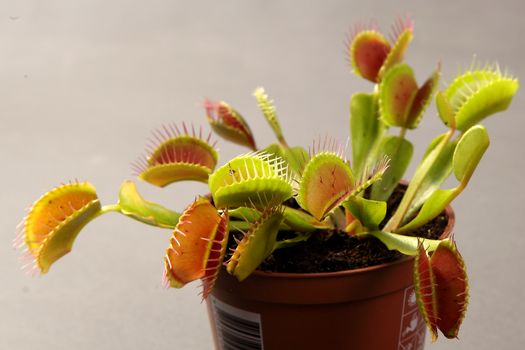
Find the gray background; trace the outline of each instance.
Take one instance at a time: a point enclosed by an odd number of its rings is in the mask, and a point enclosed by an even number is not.
[[[343,55],[343,40],[351,25],[361,19],[375,18],[386,31],[396,15],[410,13],[414,19],[417,33],[406,57],[421,82],[441,59],[445,81],[451,81],[459,66],[468,66],[476,53],[481,61],[496,59],[513,74],[525,78],[524,59],[525,8],[522,1],[336,1],[192,1],[0,1],[0,151],[1,165],[0,253],[0,349],[211,349],[211,341],[205,309],[193,284],[181,290],[165,290],[161,287],[162,259],[170,232],[140,225],[117,215],[107,215],[89,225],[78,238],[74,251],[54,266],[47,276],[32,279],[20,272],[16,253],[11,247],[14,229],[28,205],[49,188],[71,179],[91,180],[105,205],[114,202],[121,179],[130,178],[129,165],[142,151],[150,130],[164,123],[189,121],[206,126],[201,104],[204,96],[228,101],[247,117],[261,147],[274,139],[256,107],[251,91],[262,84],[276,101],[283,128],[290,143],[307,145],[318,135],[327,133],[343,141],[348,136],[348,104],[351,93],[361,90],[370,91],[373,86],[352,75]],[[453,203],[457,214],[456,237],[469,268],[471,288],[470,308],[460,335],[461,341],[440,340],[429,349],[519,349],[525,341],[523,275],[525,239],[522,230],[524,182],[523,94],[520,90],[510,110],[485,122],[493,142],[465,194]],[[198,193],[207,191],[204,185],[176,184],[162,191],[140,183],[144,195],[180,210]],[[419,129],[407,135],[419,148],[414,157],[418,160],[430,138],[445,130],[431,107]],[[221,141],[222,161],[245,150]]]

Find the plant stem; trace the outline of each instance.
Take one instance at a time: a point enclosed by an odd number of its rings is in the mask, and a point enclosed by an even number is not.
[[[117,212],[121,213],[121,209],[119,205],[117,204],[113,204],[111,205],[107,205],[102,207],[100,211],[90,220],[92,220],[104,214],[111,212]]]
[[[111,205],[107,205],[102,207],[101,210],[101,214],[99,215],[104,214],[110,212],[121,212],[121,209],[119,205],[117,204],[113,204]]]
[[[407,189],[407,190],[398,208],[390,220],[383,230],[389,232],[394,232],[401,226],[406,214],[429,171],[441,152],[454,134],[455,129],[450,129],[441,141],[423,161],[417,170]]]
[[[286,141],[284,137],[284,136],[280,135],[282,136],[278,138],[278,140],[281,146],[285,149],[289,149],[289,146]]]
[[[407,130],[407,128],[405,127],[401,127],[400,130],[399,138],[402,140],[403,138],[404,140]]]

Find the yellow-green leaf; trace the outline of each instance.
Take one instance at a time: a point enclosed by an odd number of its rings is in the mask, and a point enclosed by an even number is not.
[[[120,188],[118,204],[121,212],[125,215],[132,217],[144,223],[156,226],[168,228],[173,228],[177,225],[180,215],[180,214],[155,203],[145,200],[138,192],[135,183],[131,181],[124,181]]]
[[[468,181],[472,175],[482,157],[490,143],[488,134],[485,128],[480,125],[473,126],[464,133],[460,139],[454,153],[453,160],[453,169],[457,180],[461,182]]]

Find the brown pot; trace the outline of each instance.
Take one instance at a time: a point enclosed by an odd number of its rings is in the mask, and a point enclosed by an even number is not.
[[[413,284],[413,257],[407,257],[394,262],[361,269],[328,273],[311,273],[303,274],[255,272],[243,282],[239,282],[223,270],[207,303],[216,349],[224,350],[237,349],[291,350],[326,349],[335,350],[340,349],[377,350],[400,349],[423,349],[426,327],[416,305]],[[451,207],[446,209],[449,219],[448,224],[441,238],[451,235],[455,220]]]

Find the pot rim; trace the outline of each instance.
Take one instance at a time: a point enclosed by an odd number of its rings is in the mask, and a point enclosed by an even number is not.
[[[342,276],[358,274],[381,269],[403,263],[414,258],[413,256],[405,256],[401,258],[390,262],[357,269],[347,270],[332,272],[301,273],[268,272],[256,270],[251,274],[261,278],[293,279],[308,279],[331,278],[342,277]],[[443,239],[447,237],[451,237],[453,235],[452,231],[455,224],[455,213],[450,205],[445,208],[445,211],[448,217],[448,223],[439,239]]]

